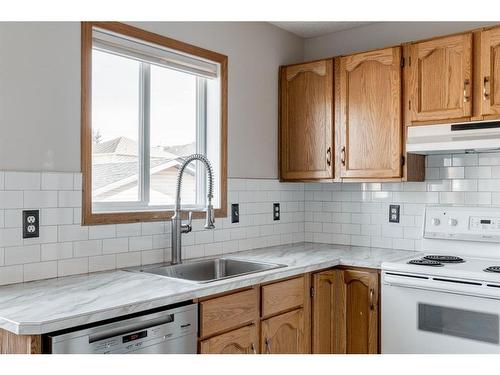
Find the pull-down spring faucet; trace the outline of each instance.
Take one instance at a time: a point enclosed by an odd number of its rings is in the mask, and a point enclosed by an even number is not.
[[[174,214],[171,219],[171,264],[177,264],[182,262],[182,249],[181,238],[182,234],[191,232],[192,228],[192,211],[189,211],[187,224],[182,224],[181,211],[181,185],[184,171],[188,164],[195,160],[201,161],[205,166],[208,177],[208,187],[206,211],[205,229],[215,229],[214,220],[215,222],[214,211],[212,204],[213,192],[213,171],[210,162],[204,155],[198,154],[194,154],[187,157],[180,168],[177,177],[176,194]]]

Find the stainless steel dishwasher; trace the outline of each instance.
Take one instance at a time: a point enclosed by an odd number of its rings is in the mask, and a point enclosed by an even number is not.
[[[197,335],[198,309],[196,304],[190,304],[185,306],[176,307],[159,311],[157,309],[137,316],[121,318],[106,321],[101,324],[97,323],[71,331],[60,331],[46,336],[49,353],[56,354],[184,354],[197,354]]]

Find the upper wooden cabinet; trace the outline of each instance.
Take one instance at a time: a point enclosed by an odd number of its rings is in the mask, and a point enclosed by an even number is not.
[[[405,82],[408,92],[408,99],[405,104],[409,113],[409,123],[454,121],[467,120],[472,116],[472,41],[473,37],[472,33],[466,33],[409,44],[408,49],[407,73]]]
[[[340,91],[341,174],[341,178],[394,178],[401,177],[402,137],[401,100],[401,47],[396,47],[341,57],[339,73]]]
[[[480,58],[481,70],[479,86],[481,90],[479,94],[481,98],[481,114],[487,117],[490,116],[498,117],[500,114],[500,27],[496,27],[482,32],[481,35]]]
[[[333,96],[333,59],[281,67],[280,77],[280,176],[283,180],[333,179],[333,160],[334,156],[333,143],[333,122],[332,118]]]

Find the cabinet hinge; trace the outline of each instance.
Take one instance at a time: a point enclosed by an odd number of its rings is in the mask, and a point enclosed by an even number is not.
[[[405,164],[405,156],[401,156],[401,166],[404,166]]]
[[[408,103],[408,109],[411,110],[411,100],[409,100]]]
[[[401,58],[400,64],[402,68],[405,66],[405,59],[406,58],[402,57]]]
[[[409,56],[408,59],[408,66],[411,66],[411,56]]]
[[[314,287],[310,287],[310,296],[313,297],[315,296],[315,289]]]

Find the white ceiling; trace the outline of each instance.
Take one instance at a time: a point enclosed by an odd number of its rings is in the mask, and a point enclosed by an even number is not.
[[[374,23],[375,22],[308,22],[295,21],[291,22],[269,22],[278,27],[293,33],[304,38],[310,38],[350,29]]]

